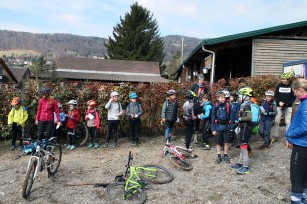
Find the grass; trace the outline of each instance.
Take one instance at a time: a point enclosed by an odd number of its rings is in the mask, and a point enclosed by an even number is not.
[[[29,55],[33,56],[40,55],[40,53],[33,50],[4,50],[2,51],[1,49],[0,54],[1,58],[4,55],[8,56],[12,56],[14,54],[16,56],[25,55]]]

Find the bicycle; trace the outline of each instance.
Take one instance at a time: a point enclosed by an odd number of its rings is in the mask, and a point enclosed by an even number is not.
[[[140,166],[131,166],[130,162],[133,158],[130,151],[128,157],[128,162],[126,166],[126,171],[124,175],[116,176],[116,182],[107,186],[106,190],[106,194],[109,199],[116,203],[144,203],[146,200],[146,195],[143,190],[148,184],[163,184],[171,182],[174,178],[173,174],[165,168],[159,165],[151,164]]]
[[[179,146],[175,146],[171,143],[166,143],[166,144],[162,152],[162,157],[169,155],[171,163],[178,168],[183,170],[185,171],[189,171],[193,169],[193,168],[192,164],[187,161],[186,158],[190,158],[188,157],[194,158],[197,156],[185,148]]]
[[[41,142],[34,142],[34,145],[33,145],[35,149],[32,154],[28,163],[28,165],[24,182],[23,181],[23,185],[22,194],[23,198],[27,198],[30,194],[34,181],[38,173],[39,172],[44,171],[42,170],[47,169],[48,175],[48,179],[50,175],[51,176],[55,175],[60,165],[62,156],[62,149],[60,145],[59,144],[55,144],[57,138],[53,137],[46,141],[42,140]]]

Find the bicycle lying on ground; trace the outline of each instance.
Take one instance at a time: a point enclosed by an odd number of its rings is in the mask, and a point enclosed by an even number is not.
[[[56,139],[57,138],[53,137],[46,141],[42,140],[41,142],[35,142],[34,141],[33,146],[35,149],[32,154],[28,163],[28,167],[26,172],[25,181],[24,179],[22,194],[23,198],[27,198],[30,194],[34,181],[38,173],[39,172],[44,171],[42,170],[47,169],[48,174],[48,178],[56,173],[60,165],[62,156],[62,149],[60,145],[56,143]]]
[[[166,144],[162,152],[162,157],[166,156],[164,155],[169,155],[170,161],[173,165],[180,169],[187,171],[189,171],[193,169],[193,168],[192,164],[187,161],[187,158],[193,158],[198,157],[190,151],[185,148],[179,146],[175,146],[171,143],[166,143]]]
[[[174,178],[174,175],[164,167],[157,165],[151,164],[140,166],[131,166],[130,162],[133,158],[129,151],[128,161],[125,174],[116,177],[116,181],[118,181],[107,186],[106,190],[106,194],[109,199],[116,203],[144,203],[146,199],[146,195],[144,191],[143,191],[147,184],[163,184],[171,182]]]

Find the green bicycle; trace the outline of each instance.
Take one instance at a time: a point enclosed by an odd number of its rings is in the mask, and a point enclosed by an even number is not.
[[[126,171],[124,175],[117,176],[116,180],[121,182],[116,182],[107,186],[106,193],[107,197],[115,203],[120,203],[132,204],[136,203],[140,204],[146,202],[146,195],[143,189],[149,184],[163,184],[171,182],[174,178],[173,174],[165,168],[159,165],[151,164],[140,166],[135,167],[130,165],[130,162],[133,158],[130,151],[128,158],[128,163],[126,166]]]

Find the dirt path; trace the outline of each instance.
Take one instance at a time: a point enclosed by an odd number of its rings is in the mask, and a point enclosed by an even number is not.
[[[133,165],[139,165],[152,163],[161,165],[172,171],[175,177],[174,181],[168,184],[151,186],[146,190],[147,196],[147,203],[249,203],[287,203],[290,185],[289,176],[289,169],[290,151],[284,147],[284,141],[280,141],[274,144],[270,150],[257,150],[251,160],[252,173],[248,175],[238,175],[229,169],[227,164],[223,162],[218,165],[214,163],[217,154],[213,150],[206,151],[198,147],[194,148],[198,158],[191,159],[194,169],[188,172],[175,169],[167,158],[161,158],[161,154],[164,144],[163,137],[159,136],[154,138],[144,138],[140,147],[130,145],[126,140],[120,140],[120,147],[94,150],[88,150],[84,148],[79,148],[73,151],[64,150],[63,159],[58,172],[54,177],[48,179],[46,171],[40,173],[38,178],[35,182],[28,200],[23,199],[21,195],[22,185],[26,170],[29,157],[25,156],[18,159],[11,159],[22,152],[17,151],[13,152],[6,151],[8,143],[1,142],[1,149],[0,176],[1,180],[0,191],[0,203],[109,203],[102,187],[84,186],[67,187],[66,183],[84,183],[112,181],[115,176],[124,172],[128,153],[131,150],[134,156]],[[239,154],[239,149],[232,147],[230,151],[230,156],[232,163],[236,162]],[[252,147],[259,147],[261,144],[258,137],[252,139]],[[181,136],[177,136],[175,144],[182,145]]]

